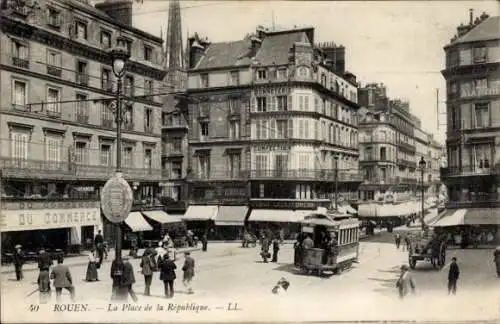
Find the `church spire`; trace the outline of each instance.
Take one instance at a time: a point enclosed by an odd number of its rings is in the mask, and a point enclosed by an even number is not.
[[[170,0],[169,9],[169,14],[166,39],[165,59],[165,69],[168,71],[167,76],[167,81],[176,88],[183,87],[183,71],[185,67],[184,52],[182,37],[182,32],[181,17],[180,4],[179,0]]]

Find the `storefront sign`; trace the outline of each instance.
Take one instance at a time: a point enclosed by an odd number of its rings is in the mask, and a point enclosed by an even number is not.
[[[58,201],[48,201],[26,200],[21,201],[4,201],[1,206],[2,210],[30,210],[53,209],[70,209],[93,208],[100,208],[100,204],[98,200],[92,201],[77,201],[73,200],[65,201],[60,200]]]
[[[132,190],[128,182],[123,179],[121,174],[119,173],[107,181],[101,192],[102,209],[105,216],[110,222],[119,223],[125,220],[128,216],[131,210],[133,199],[133,195]]]
[[[78,226],[90,226],[101,225],[100,208],[85,208],[83,209],[62,209],[28,210],[4,210],[0,211],[0,222],[1,226],[0,230],[3,232],[14,231],[20,231],[46,229],[59,228],[66,228]]]

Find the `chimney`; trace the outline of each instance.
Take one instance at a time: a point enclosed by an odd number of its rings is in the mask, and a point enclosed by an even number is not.
[[[470,8],[472,9],[469,9],[469,13],[470,19],[469,25],[472,25],[474,20],[473,16],[474,12],[474,9]]]
[[[132,26],[132,0],[106,0],[105,2],[96,4],[95,8],[103,12],[109,16],[122,23],[129,26]]]
[[[254,57],[257,53],[261,46],[262,42],[263,41],[259,38],[255,36],[252,36],[251,39],[251,53],[250,57]]]
[[[209,44],[208,39],[202,40],[201,41],[197,33],[194,33],[196,34],[188,39],[190,51],[189,52],[189,68],[194,68],[199,61],[203,55],[206,48],[206,47],[202,45],[202,43],[207,45]]]

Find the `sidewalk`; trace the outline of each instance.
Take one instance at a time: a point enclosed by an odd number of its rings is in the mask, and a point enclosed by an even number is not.
[[[88,263],[88,255],[81,255],[79,256],[69,257],[64,259],[64,264],[70,267],[85,265]],[[25,263],[22,268],[23,272],[38,271],[38,264],[35,262],[31,262],[29,263]],[[1,274],[6,274],[15,273],[13,263],[8,265],[1,265]],[[182,248],[176,249],[176,253],[183,253],[189,251],[189,252],[201,250],[201,247],[189,247],[187,248]],[[114,248],[108,254],[108,258],[105,260],[103,260],[103,263],[111,262],[115,258]],[[130,250],[122,250],[122,256],[128,256]],[[138,255],[142,255],[145,249],[138,249]]]

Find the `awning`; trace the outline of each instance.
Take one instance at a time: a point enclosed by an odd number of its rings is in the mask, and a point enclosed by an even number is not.
[[[464,225],[495,225],[500,226],[500,208],[469,208],[464,218]]]
[[[210,220],[216,218],[218,211],[218,206],[210,205],[191,205],[193,206],[189,206],[186,212],[182,217],[182,220],[187,221],[206,220]]]
[[[298,210],[294,211],[295,215],[294,216],[299,222],[303,220],[306,216],[311,214],[317,212],[316,210]]]
[[[337,208],[336,208],[339,213],[343,214],[347,214],[347,210],[346,206],[342,205],[337,205]]]
[[[144,218],[140,212],[131,212],[125,220],[125,223],[131,228],[133,232],[136,232],[149,231],[153,229],[147,222]]]
[[[170,215],[165,212],[161,210],[157,210],[153,211],[143,211],[142,213],[146,216],[161,224],[174,223],[182,222],[182,219],[179,217]]]
[[[297,223],[301,221],[300,217],[300,213],[296,213],[291,210],[269,209],[253,209],[249,217],[249,221],[277,222],[284,222]]]
[[[453,210],[447,211],[443,217],[436,222],[432,224],[432,226],[437,227],[455,226],[460,225],[464,225],[464,219],[466,212],[467,214],[467,209],[459,209],[457,210]]]
[[[220,226],[244,226],[244,222],[248,211],[248,206],[219,206],[217,215],[215,219],[215,225]]]
[[[346,213],[353,214],[357,214],[357,210],[355,209],[350,205],[346,205],[342,206],[344,207]]]

